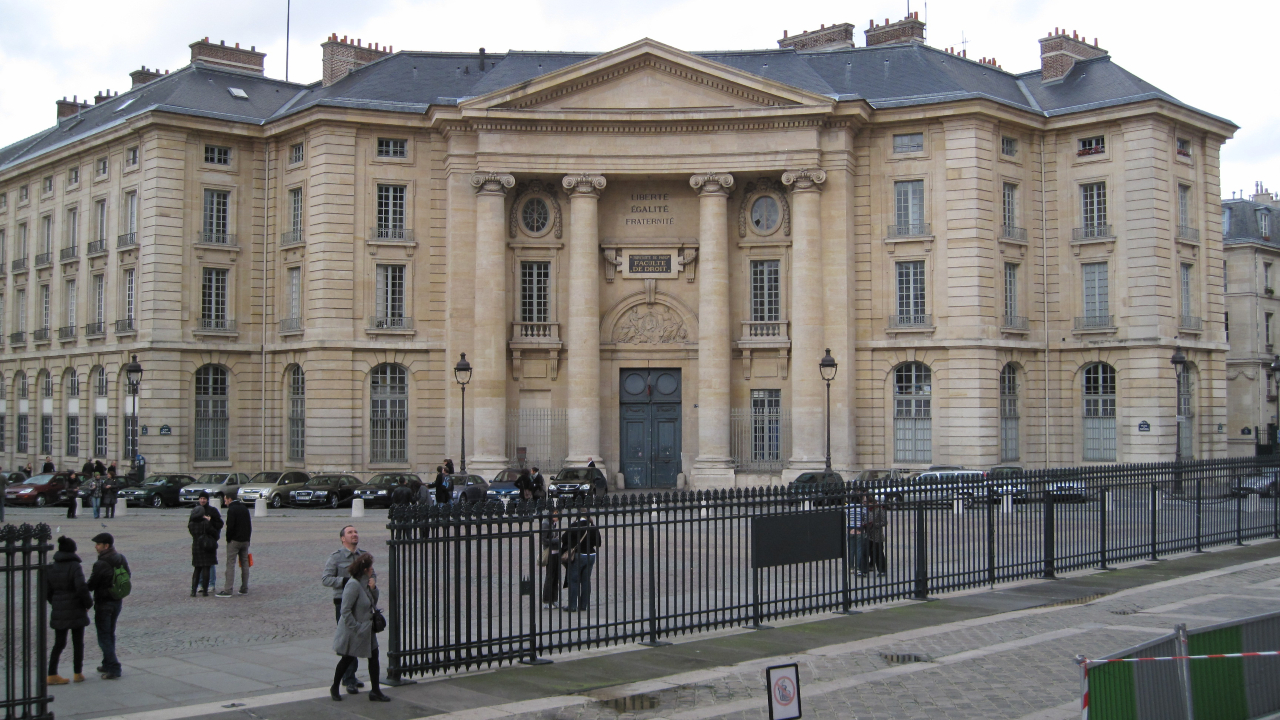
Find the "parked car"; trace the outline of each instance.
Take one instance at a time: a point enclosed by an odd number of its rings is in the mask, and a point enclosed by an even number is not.
[[[246,473],[208,473],[201,476],[193,483],[182,488],[180,494],[180,502],[184,504],[195,504],[202,492],[208,492],[212,502],[217,502],[220,506],[225,498],[235,498],[241,486],[246,485],[250,479]]]
[[[976,470],[954,470],[934,471],[930,470],[911,477],[901,478],[896,482],[890,481],[871,491],[877,498],[891,506],[899,505],[906,502],[921,501],[933,503],[948,503],[958,499],[968,504],[980,497],[985,499],[987,484],[986,473]]]
[[[554,499],[569,499],[588,496],[595,497],[604,497],[608,491],[607,481],[602,471],[598,467],[563,468],[548,485],[548,497]]]
[[[446,476],[452,484],[452,489],[451,498],[453,502],[458,502],[462,495],[463,490],[470,486],[477,485],[481,486],[481,490],[485,492],[485,497],[487,497],[488,483],[482,476],[457,473]]]
[[[839,473],[832,471],[803,472],[787,485],[787,489],[794,494],[811,499],[815,506],[844,504],[846,495],[843,477]]]
[[[1251,495],[1257,495],[1263,497],[1273,498],[1277,497],[1277,476],[1280,472],[1274,471],[1264,471],[1238,478],[1232,487],[1231,493],[1233,497],[1247,497]]]
[[[39,474],[7,486],[4,491],[6,505],[33,505],[39,507],[59,504],[69,499],[76,486],[72,478],[73,472],[60,472],[52,474]]]
[[[301,489],[304,484],[310,480],[310,476],[304,471],[292,471],[284,472],[266,471],[259,473],[252,477],[246,485],[241,486],[238,495],[242,502],[253,503],[260,497],[265,498],[272,508],[282,508],[289,498],[288,493],[294,490]]]
[[[119,497],[119,491],[129,488],[135,488],[140,486],[140,483],[136,477],[129,474],[117,476],[117,494]],[[81,480],[77,495],[82,507],[87,508],[92,506],[86,481]]]
[[[300,507],[322,507],[337,508],[344,504],[349,504],[355,494],[356,488],[362,485],[359,479],[352,475],[332,474],[318,474],[305,483],[300,489],[291,490],[289,494],[291,504]]]
[[[515,483],[522,471],[518,469],[507,468],[499,472],[488,486],[487,495],[490,499],[501,501],[504,505],[512,501],[517,501],[521,499],[520,491],[516,488]]]
[[[1023,475],[1025,471],[1021,466],[1013,465],[1003,465],[993,467],[987,471],[987,477],[991,492],[993,502],[1000,502],[1006,496],[1012,496],[1014,502],[1024,502],[1027,498],[1027,490]]]
[[[415,480],[420,480],[419,475],[406,473],[383,473],[374,476],[366,483],[357,486],[353,492],[353,497],[359,497],[364,500],[366,507],[389,507],[391,493],[402,479],[407,483],[411,483]]]
[[[21,483],[27,479],[27,476],[24,472],[20,471],[10,471],[0,472],[0,487],[6,487],[11,484],[16,484]]]
[[[124,489],[118,493],[118,499],[124,500],[127,506],[147,506],[158,508],[177,506],[180,502],[179,495],[181,488],[195,482],[195,478],[189,475],[167,474],[158,474],[147,477],[141,485]]]

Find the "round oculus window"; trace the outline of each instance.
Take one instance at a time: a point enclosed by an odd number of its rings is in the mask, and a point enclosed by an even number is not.
[[[521,222],[526,232],[535,235],[545,232],[550,222],[550,211],[546,202],[543,198],[534,197],[526,201],[521,210]]]
[[[751,208],[751,222],[755,231],[760,234],[770,233],[777,228],[780,216],[779,204],[775,198],[769,195],[763,195],[755,200]]]

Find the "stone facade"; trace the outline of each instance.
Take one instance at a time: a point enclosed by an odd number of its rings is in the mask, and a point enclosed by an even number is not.
[[[1251,456],[1259,451],[1258,445],[1274,444],[1277,412],[1277,383],[1270,367],[1277,356],[1275,340],[1280,333],[1280,300],[1276,294],[1280,279],[1280,243],[1269,225],[1280,217],[1276,196],[1259,183],[1251,197],[1224,199],[1222,203],[1225,265],[1224,303],[1230,334],[1230,349],[1227,355],[1228,414],[1227,429],[1229,452],[1232,456]]]
[[[474,371],[466,393],[467,467],[488,476],[537,446],[549,465],[595,461],[611,475],[626,462],[623,395],[642,400],[680,387],[675,418],[651,424],[653,453],[674,453],[688,486],[718,488],[823,468],[827,392],[816,366],[828,348],[840,367],[829,389],[832,464],[838,469],[1013,463],[1035,466],[1173,459],[1178,397],[1170,355],[1182,346],[1195,378],[1191,456],[1224,456],[1227,377],[1217,154],[1233,125],[1156,99],[1047,117],[975,96],[930,104],[875,107],[793,87],[646,40],[418,115],[368,107],[317,106],[260,125],[158,110],[0,171],[7,262],[16,259],[21,226],[35,249],[45,216],[52,218],[56,250],[68,242],[74,208],[79,250],[64,262],[7,273],[3,286],[5,333],[43,328],[42,285],[52,286],[49,328],[71,327],[69,337],[9,342],[0,358],[5,401],[3,464],[20,464],[40,454],[34,431],[26,454],[16,454],[19,372],[32,383],[25,408],[32,429],[42,373],[81,379],[77,413],[109,416],[109,455],[119,456],[126,404],[118,369],[135,353],[146,370],[141,393],[142,450],[154,468],[432,469],[462,443],[462,397],[452,367],[465,352]],[[79,453],[67,454],[68,380],[52,383],[53,453],[62,465],[78,464],[93,450],[83,421]],[[1105,182],[1105,229],[1082,205],[1083,186]],[[88,256],[99,199],[107,206],[109,251]],[[228,192],[227,228],[209,233],[208,192]],[[1190,186],[1196,240],[1178,233],[1179,185]],[[94,323],[96,275],[106,280],[105,331],[86,336],[84,322]],[[137,195],[137,244],[120,244],[131,192]],[[1194,312],[1178,305],[1184,265],[1189,265]],[[95,368],[105,369],[110,389],[100,405],[92,393]],[[225,300],[211,298],[210,272],[226,270]],[[131,319],[121,289],[130,270],[137,281]],[[75,279],[76,318],[68,321],[67,281]],[[634,389],[619,387],[625,373],[649,373]],[[225,451],[208,450],[225,427]],[[295,368],[306,377],[298,403]],[[305,453],[291,458],[300,431]]]

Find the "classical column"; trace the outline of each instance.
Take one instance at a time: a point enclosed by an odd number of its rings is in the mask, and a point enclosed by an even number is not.
[[[600,332],[599,281],[600,269],[598,227],[598,199],[607,182],[602,175],[581,174],[564,176],[562,183],[570,198],[569,244],[569,310],[564,343],[567,354],[566,376],[568,383],[568,449],[567,464],[585,464],[588,458],[595,459],[597,466],[603,469],[604,465],[600,452]]]
[[[821,210],[821,184],[826,181],[826,173],[818,168],[784,172],[782,183],[791,188],[792,220],[791,289],[791,421],[792,455],[782,479],[786,481],[807,470],[821,470],[825,464],[825,386],[816,366],[825,354],[823,326],[825,303],[823,286]]]
[[[467,470],[490,478],[507,465],[505,441],[508,313],[506,282],[505,198],[507,190],[516,183],[510,174],[478,172],[471,177],[471,185],[476,188],[475,249],[475,314],[472,352],[468,353],[473,372],[468,401],[468,410],[472,417],[472,447]],[[446,362],[447,369],[451,369],[457,358],[450,357]]]
[[[735,475],[730,446],[730,402],[731,344],[729,298],[727,199],[734,182],[733,176],[726,173],[693,174],[689,183],[699,194],[699,286],[697,399],[698,409],[698,452],[692,471],[693,487],[697,489],[733,487]]]

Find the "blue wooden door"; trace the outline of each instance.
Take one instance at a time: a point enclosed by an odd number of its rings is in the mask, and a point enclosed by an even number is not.
[[[620,389],[622,470],[628,488],[674,488],[680,468],[681,426],[681,392],[680,371],[676,369],[639,369],[622,371]]]

